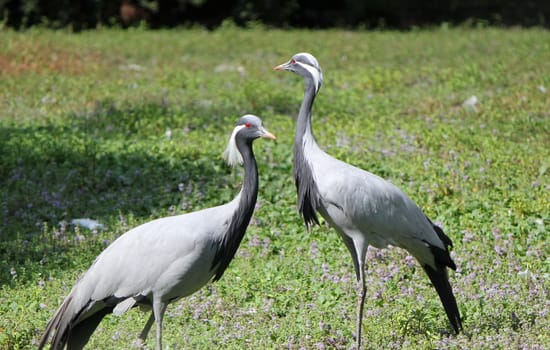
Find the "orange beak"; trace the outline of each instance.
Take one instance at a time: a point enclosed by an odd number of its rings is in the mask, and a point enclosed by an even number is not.
[[[287,65],[287,63],[282,63],[284,64],[281,64],[277,66],[273,67],[273,70],[285,70]]]
[[[264,138],[270,139],[272,140],[276,140],[276,136],[271,133],[268,131],[264,129],[264,133],[265,132],[262,136]]]

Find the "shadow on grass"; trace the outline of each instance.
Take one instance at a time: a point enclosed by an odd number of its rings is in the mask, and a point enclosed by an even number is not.
[[[0,211],[0,285],[11,285],[16,277],[21,283],[36,280],[38,274],[47,275],[50,269],[61,270],[74,264],[75,252],[84,253],[86,259],[94,252],[98,252],[105,246],[100,236],[78,244],[78,238],[74,231],[68,232],[62,222],[68,222],[72,219],[89,217],[113,224],[115,232],[109,227],[111,236],[125,232],[119,218],[129,214],[144,218],[168,213],[168,207],[176,207],[182,203],[182,193],[189,198],[190,210],[225,200],[225,192],[235,192],[224,189],[225,176],[230,170],[221,166],[220,151],[197,141],[204,137],[204,130],[193,131],[198,120],[182,118],[181,114],[158,104],[145,104],[136,108],[116,108],[107,100],[89,114],[67,116],[45,126],[35,125],[0,124]],[[166,125],[177,126],[186,135],[171,144],[165,135]],[[221,125],[219,120],[204,120],[205,113],[196,113],[202,117],[201,123]],[[196,142],[197,147],[180,147],[183,142]],[[225,128],[219,128],[221,133],[225,133]]]

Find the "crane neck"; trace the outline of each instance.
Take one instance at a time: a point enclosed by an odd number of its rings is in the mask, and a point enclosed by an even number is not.
[[[243,184],[241,188],[238,209],[248,212],[248,221],[252,215],[257,198],[258,190],[258,172],[257,165],[252,146],[252,140],[237,139],[237,147],[243,158],[244,175]]]
[[[305,85],[304,96],[299,112],[298,116],[296,132],[295,137],[295,147],[303,147],[304,136],[310,138],[313,143],[316,143],[313,135],[311,118],[312,120],[312,111],[313,103],[315,99],[317,93],[316,88],[312,79],[305,78]]]
[[[312,149],[305,150],[306,147],[311,148],[318,149],[312,130],[311,122],[312,108],[317,91],[312,79],[305,78],[306,85],[304,94],[304,98],[301,105],[298,117],[295,137],[294,152],[294,161],[293,172],[297,190],[298,210],[308,228],[315,224],[320,224],[316,213],[320,205],[320,195],[309,160]]]
[[[214,281],[219,280],[233,258],[243,238],[252,216],[256,204],[258,191],[258,175],[257,164],[254,155],[252,145],[252,140],[247,140],[237,137],[236,141],[236,145],[243,158],[244,174],[243,183],[239,195],[234,199],[238,201],[235,211],[231,214],[229,227],[218,243],[212,266],[214,273]]]

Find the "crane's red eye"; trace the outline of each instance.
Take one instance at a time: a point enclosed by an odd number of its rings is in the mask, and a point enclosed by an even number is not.
[[[296,64],[296,60],[295,59],[291,59],[291,64]]]
[[[245,127],[248,128],[252,127],[251,126],[251,125],[248,121],[246,124],[245,122]]]

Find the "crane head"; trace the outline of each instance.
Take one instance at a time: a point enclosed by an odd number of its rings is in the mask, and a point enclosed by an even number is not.
[[[238,121],[231,135],[226,149],[224,153],[224,158],[230,166],[234,166],[243,162],[242,156],[237,146],[237,140],[240,139],[250,141],[250,142],[258,138],[265,138],[273,140],[276,140],[276,137],[262,126],[262,121],[259,117],[249,114],[241,117]]]
[[[307,80],[311,80],[313,82],[315,89],[316,94],[323,83],[323,76],[321,68],[317,60],[313,55],[304,52],[295,54],[288,62],[281,64],[273,68],[275,70],[285,70],[293,72],[299,74]]]

